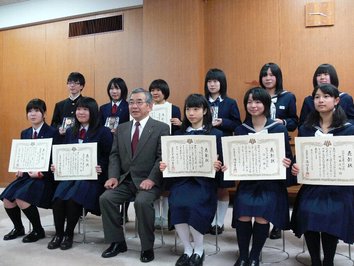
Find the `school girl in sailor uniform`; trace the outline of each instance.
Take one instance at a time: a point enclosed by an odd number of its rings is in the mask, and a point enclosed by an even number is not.
[[[277,64],[273,63],[268,63],[263,65],[260,71],[259,78],[259,82],[262,88],[264,88],[270,95],[272,100],[270,114],[271,112],[271,118],[277,122],[286,126],[289,133],[296,130],[298,126],[298,120],[296,104],[296,98],[294,94],[288,91],[283,89],[283,81],[282,72],[280,68]],[[270,239],[277,239],[281,238],[281,230],[274,225],[270,233]],[[297,185],[296,177],[291,176],[291,172],[289,168],[287,171],[288,176],[287,179],[287,186]]]
[[[154,105],[153,110],[155,106],[157,107],[160,105],[166,105],[171,104],[171,121],[170,119],[171,127],[171,135],[174,135],[177,130],[179,130],[182,123],[181,120],[181,113],[179,107],[172,104],[167,101],[170,95],[170,89],[168,84],[165,80],[161,79],[157,79],[152,81],[149,87],[149,91],[152,95]],[[161,196],[159,199],[154,202],[155,214],[155,220],[154,224],[156,229],[167,228],[169,227],[168,216],[169,211],[168,202],[168,197],[169,193],[164,186]],[[165,183],[162,185],[165,186]]]
[[[269,221],[278,228],[283,229],[289,229],[289,212],[288,197],[285,180],[257,180],[253,181],[240,181],[234,199],[232,226],[236,228],[237,238],[239,249],[239,257],[235,264],[236,266],[243,265],[250,265],[254,266],[259,265],[259,259],[260,253],[268,236],[269,230]],[[284,139],[286,150],[286,158],[283,159],[283,165],[289,169],[292,159],[292,153],[290,148],[288,135],[286,127],[269,118],[270,114],[271,96],[262,88],[252,88],[246,92],[244,99],[244,104],[246,111],[246,117],[245,121],[242,125],[235,129],[235,135],[261,134],[284,133]],[[249,246],[252,235],[252,247],[249,253]],[[252,225],[252,217],[254,217],[254,222]]]
[[[310,185],[304,184],[298,192],[293,211],[291,221],[291,227],[297,237],[301,237],[304,234],[307,246],[311,257],[312,266],[330,266],[334,265],[334,258],[338,241],[340,239],[347,243],[352,244],[354,240],[354,186],[318,185]],[[315,110],[307,118],[304,123],[299,129],[299,137],[322,136],[337,136],[354,135],[354,126],[347,122],[347,118],[343,110],[339,104],[340,99],[339,92],[336,87],[330,84],[321,84],[316,87],[312,94],[314,101]],[[292,167],[292,171],[295,176],[299,173],[299,167],[295,162]],[[324,258],[321,265],[320,246],[320,240],[322,244]]]
[[[227,96],[227,82],[225,73],[222,70],[214,68],[209,70],[206,74],[204,85],[204,94],[208,101],[212,111],[213,121],[212,123],[214,127],[222,131],[224,136],[232,136],[235,128],[241,124],[239,109],[236,101]],[[224,227],[224,221],[229,204],[229,193],[228,188],[231,188],[235,186],[235,181],[224,181],[222,173],[217,177],[218,192],[217,215],[216,213],[211,224],[209,232],[214,235],[216,234],[222,234]]]
[[[333,65],[327,64],[320,64],[314,73],[313,78],[313,88],[321,84],[330,84],[334,85],[339,90],[339,79],[336,70]],[[339,91],[339,95],[340,99],[339,105],[341,106],[345,113],[350,123],[354,124],[354,107],[353,100],[352,96],[345,92]],[[314,104],[314,100],[311,94],[305,98],[301,109],[300,116],[299,125],[302,125],[305,121],[307,117],[311,112],[315,110]]]
[[[216,209],[217,200],[216,191],[216,183],[213,178],[201,177],[177,177],[179,178],[168,179],[168,184],[170,192],[169,201],[171,216],[171,223],[175,228],[184,246],[184,253],[179,258],[176,263],[177,266],[190,265],[203,265],[203,261],[205,256],[203,244],[204,234],[208,232],[210,224],[213,219]],[[188,96],[185,102],[184,113],[184,119],[181,127],[181,131],[176,132],[176,135],[216,135],[217,141],[217,152],[221,157],[221,140],[222,132],[212,127],[212,120],[209,106],[205,97],[199,94],[193,94]],[[219,160],[214,162],[214,167],[217,172],[221,169],[221,161]],[[160,162],[160,168],[161,172],[165,170],[169,162]],[[190,238],[192,236],[194,244],[192,245]]]

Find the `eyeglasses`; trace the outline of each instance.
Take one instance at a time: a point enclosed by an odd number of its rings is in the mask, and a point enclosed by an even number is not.
[[[67,82],[68,87],[69,86],[73,86],[80,85],[80,82],[76,82],[71,81]]]
[[[147,102],[139,100],[137,101],[130,101],[128,102],[130,106],[137,105],[137,106],[141,106],[145,103]]]

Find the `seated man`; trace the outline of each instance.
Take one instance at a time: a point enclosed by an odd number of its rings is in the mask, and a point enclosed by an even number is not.
[[[100,205],[102,217],[105,241],[111,243],[110,247],[102,253],[102,257],[106,258],[115,256],[119,253],[127,250],[123,229],[120,223],[121,215],[119,208],[120,204],[135,197],[134,205],[138,222],[138,232],[141,243],[141,255],[140,260],[143,262],[151,262],[154,258],[154,254],[153,250],[154,242],[154,208],[153,203],[161,195],[161,189],[162,177],[158,167],[161,160],[161,143],[160,136],[169,134],[169,125],[155,120],[149,117],[149,113],[152,108],[152,97],[150,93],[139,88],[132,91],[128,101],[130,114],[134,120],[119,125],[117,130],[114,135],[114,139],[109,160],[109,168],[108,179],[105,184],[107,190],[100,196]]]

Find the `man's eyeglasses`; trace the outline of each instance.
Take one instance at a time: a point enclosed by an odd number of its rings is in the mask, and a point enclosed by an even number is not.
[[[137,105],[137,106],[141,106],[145,103],[147,102],[143,101],[137,100],[139,101],[130,101],[128,102],[130,106]]]
[[[73,86],[80,85],[80,82],[76,82],[71,81],[67,82],[68,87],[69,86]]]

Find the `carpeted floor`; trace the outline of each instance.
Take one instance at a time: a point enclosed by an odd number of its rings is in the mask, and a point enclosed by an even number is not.
[[[128,251],[115,257],[106,259],[101,258],[101,253],[109,246],[103,242],[103,236],[101,218],[90,214],[86,217],[86,243],[83,243],[82,224],[80,234],[76,229],[74,248],[65,251],[59,250],[48,250],[47,245],[54,233],[54,228],[51,210],[40,209],[41,218],[46,232],[46,238],[35,243],[27,244],[22,243],[21,238],[9,241],[3,241],[2,237],[12,229],[12,224],[5,212],[1,201],[0,206],[0,265],[3,266],[21,265],[26,266],[45,266],[49,265],[54,266],[69,266],[73,265],[77,266],[104,265],[152,265],[157,266],[174,265],[182,251],[182,246],[177,240],[177,254],[174,249],[175,241],[175,236],[174,232],[164,231],[163,238],[165,243],[161,246],[161,235],[160,231],[156,231],[155,251],[155,260],[147,264],[141,263],[139,259],[140,253],[140,246],[139,239],[134,237],[135,231],[135,218],[133,205],[129,209],[129,218],[131,221],[126,225],[127,237]],[[303,247],[303,240],[295,237],[290,230],[285,233],[285,247],[286,253],[282,251],[283,239],[275,240],[268,239],[262,253],[263,265],[309,265],[309,256],[307,252],[302,253]],[[215,255],[215,236],[206,235],[205,240],[205,250],[207,255],[203,265],[233,265],[237,257],[237,246],[235,230],[231,226],[231,219],[232,209],[229,207],[226,219],[224,233],[218,237],[218,244],[221,250]],[[335,264],[340,266],[353,265],[353,262],[348,259],[348,245],[340,241],[337,250],[339,254],[336,255]],[[29,225],[27,219],[23,217],[23,222],[28,232]],[[354,248],[352,246],[351,251],[353,252]]]

